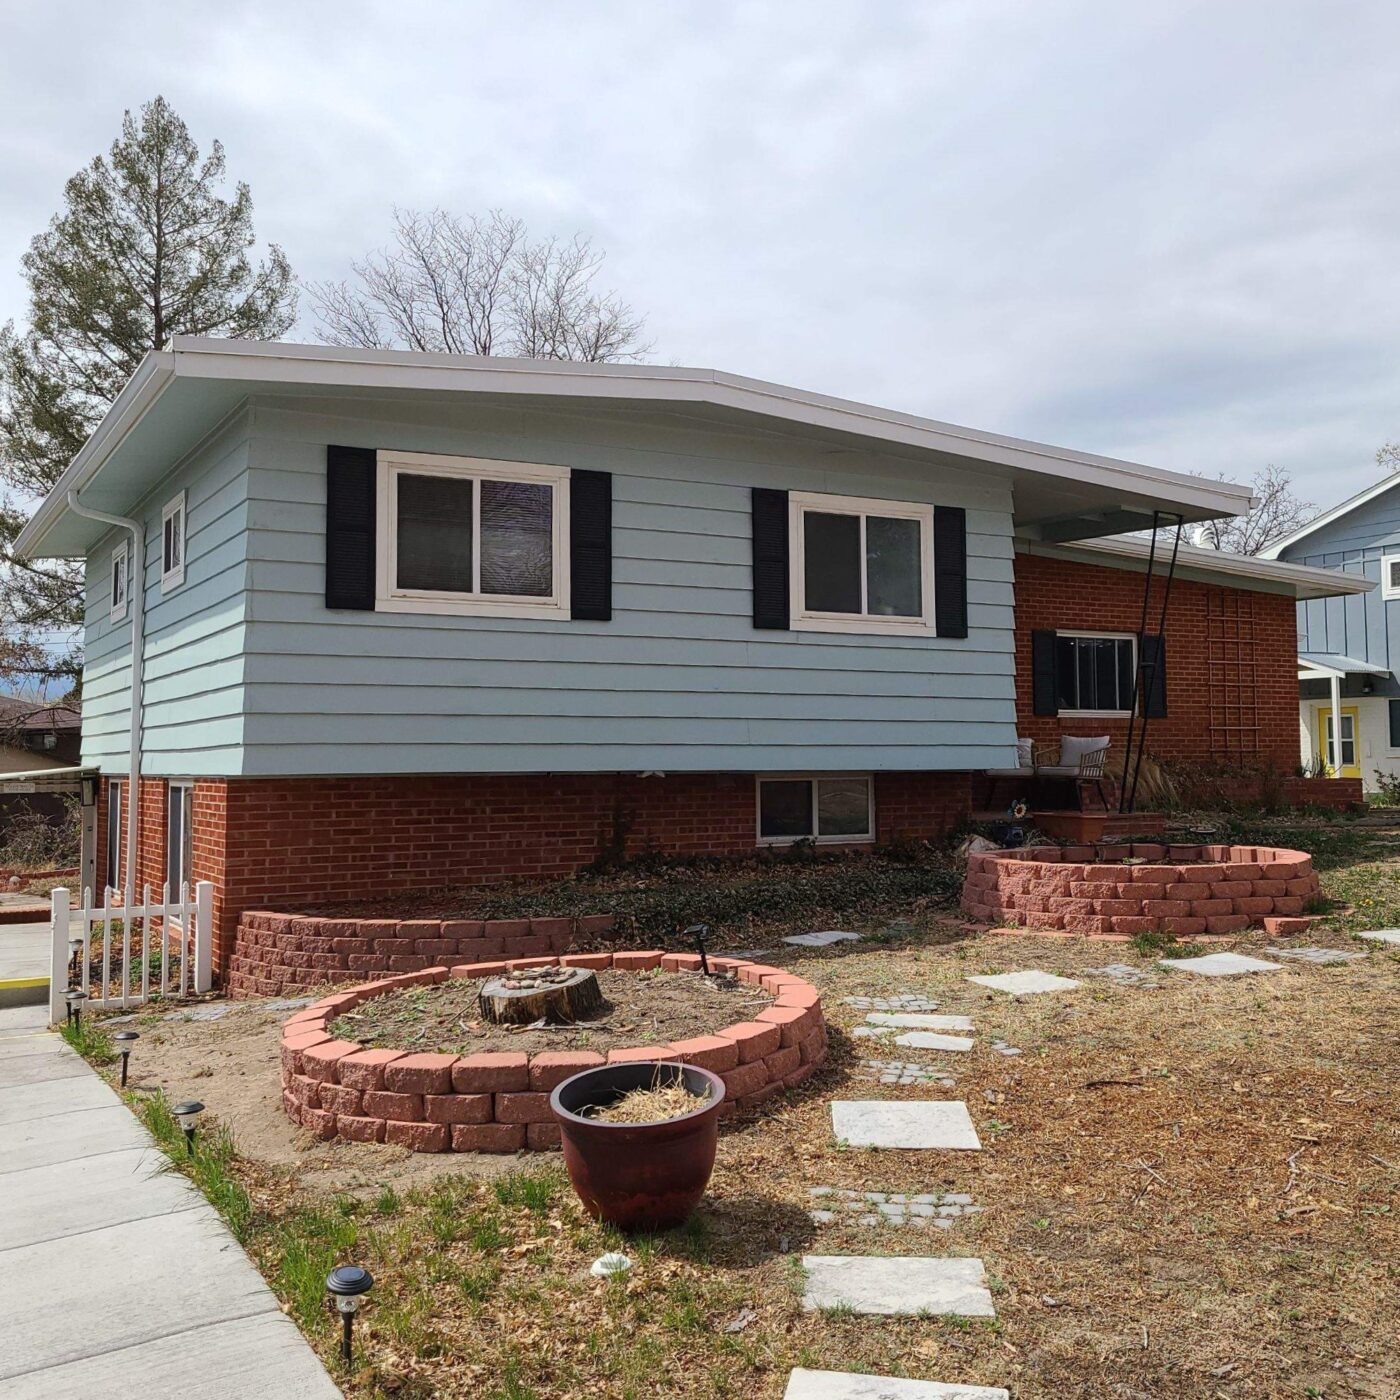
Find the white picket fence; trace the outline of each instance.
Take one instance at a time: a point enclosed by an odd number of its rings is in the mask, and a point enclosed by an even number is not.
[[[155,996],[167,998],[205,992],[212,986],[212,882],[199,881],[191,900],[188,884],[181,884],[174,901],[167,883],[153,901],[150,885],[143,886],[142,902],[127,910],[120,892],[107,888],[100,904],[93,905],[91,889],[84,889],[81,909],[72,910],[70,891],[57,887],[51,894],[52,957],[50,987],[50,1012],[53,1023],[66,1018],[66,992],[75,984],[88,994],[84,1007],[106,1010],[139,1006]],[[94,978],[91,949],[95,933],[101,938],[101,980]],[[71,970],[74,938],[81,938],[76,984]],[[113,987],[113,962],[118,964],[118,987]],[[133,968],[133,951],[139,961]]]

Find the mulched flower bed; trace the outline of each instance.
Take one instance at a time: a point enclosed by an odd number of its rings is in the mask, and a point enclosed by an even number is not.
[[[491,1023],[482,1017],[476,1001],[483,981],[462,979],[407,989],[379,997],[336,1019],[330,1027],[331,1035],[372,1047],[460,1054],[493,1051],[607,1050],[614,1047],[666,1043],[714,1033],[716,1028],[749,1019],[772,1004],[772,997],[754,987],[731,981],[665,973],[602,970],[597,974],[605,1001],[595,1014],[570,1026],[515,1027]]]

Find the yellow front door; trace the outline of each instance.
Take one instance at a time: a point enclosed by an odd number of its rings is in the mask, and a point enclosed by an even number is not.
[[[1340,768],[1338,758],[1333,709],[1329,706],[1317,706],[1316,732],[1319,753],[1333,773],[1345,777],[1361,777],[1359,707],[1341,707]]]

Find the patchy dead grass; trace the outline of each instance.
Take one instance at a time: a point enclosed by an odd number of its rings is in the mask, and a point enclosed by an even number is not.
[[[1326,1396],[1393,1400],[1400,1390],[1400,1126],[1395,1107],[1400,958],[1378,951],[1363,962],[1212,981],[1164,972],[1156,990],[1091,982],[1072,993],[1014,1000],[964,981],[967,974],[1036,967],[1069,975],[1115,960],[1150,967],[1129,945],[984,935],[941,923],[878,940],[773,955],[822,988],[832,1033],[832,1058],[818,1075],[759,1119],[726,1127],[709,1196],[685,1230],[625,1241],[583,1215],[555,1158],[414,1157],[391,1149],[300,1141],[277,1107],[275,1016],[239,1010],[220,1022],[142,1027],[140,1082],[179,1093],[207,1066],[198,1094],[230,1128],[242,1154],[231,1165],[254,1205],[247,1246],[334,1371],[335,1321],[323,1311],[319,1282],[333,1262],[368,1264],[378,1283],[358,1328],[362,1362],[344,1382],[347,1395],[551,1400],[555,1397],[779,1397],[793,1365],[1008,1386],[1017,1399]],[[802,1253],[974,1254],[986,1262],[999,1315],[994,1322],[859,1318],[800,1310]],[[893,1153],[841,1148],[829,1132],[831,1098],[963,1098],[985,1143],[982,1153]],[[943,1233],[810,1222],[811,1185],[903,1192],[967,1191],[984,1210]],[[841,997],[914,990],[975,1018],[975,1051],[938,1056],[847,1035],[863,1016]],[[856,1072],[865,1056],[935,1063],[956,1078],[955,1090],[883,1087]],[[636,1267],[617,1279],[590,1278],[588,1263],[614,1247],[630,1253]],[[998,1038],[1024,1051],[1011,1059],[990,1049]],[[1362,946],[1339,932],[1309,940]]]

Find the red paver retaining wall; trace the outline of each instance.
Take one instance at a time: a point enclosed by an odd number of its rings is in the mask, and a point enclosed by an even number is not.
[[[480,921],[421,919],[412,920],[331,918],[253,910],[242,913],[225,979],[231,997],[275,995],[321,984],[416,972],[460,959],[474,963],[499,958],[531,958],[569,952],[576,936],[608,932],[616,923],[612,915]]]
[[[737,959],[710,958],[711,966],[773,994],[773,1004],[750,1019],[706,1035],[668,1044],[613,1049],[606,1056],[590,1051],[494,1052],[459,1056],[366,1048],[358,1042],[331,1038],[328,1027],[335,1018],[372,999],[406,987],[498,975],[516,966],[571,965],[641,972],[657,968],[680,975],[699,971],[698,955],[649,951],[543,957],[426,969],[343,990],[295,1014],[282,1028],[280,1062],[286,1115],[319,1138],[391,1143],[422,1152],[507,1152],[554,1148],[560,1135],[548,1106],[550,1090],[569,1076],[596,1065],[642,1059],[688,1062],[714,1071],[726,1084],[726,1112],[751,1109],[808,1078],[826,1057],[826,1032],[818,992],[811,984],[778,968]]]
[[[1014,923],[1032,929],[1057,929],[1084,934],[1123,934],[1165,933],[1177,936],[1237,933],[1270,917],[1302,916],[1307,901],[1318,893],[1319,883],[1308,854],[1288,849],[1238,846],[1169,846],[1136,844],[1130,847],[1039,847],[970,856],[961,905],[972,919],[990,924]],[[1130,865],[1121,863],[1131,856],[1148,862]]]

